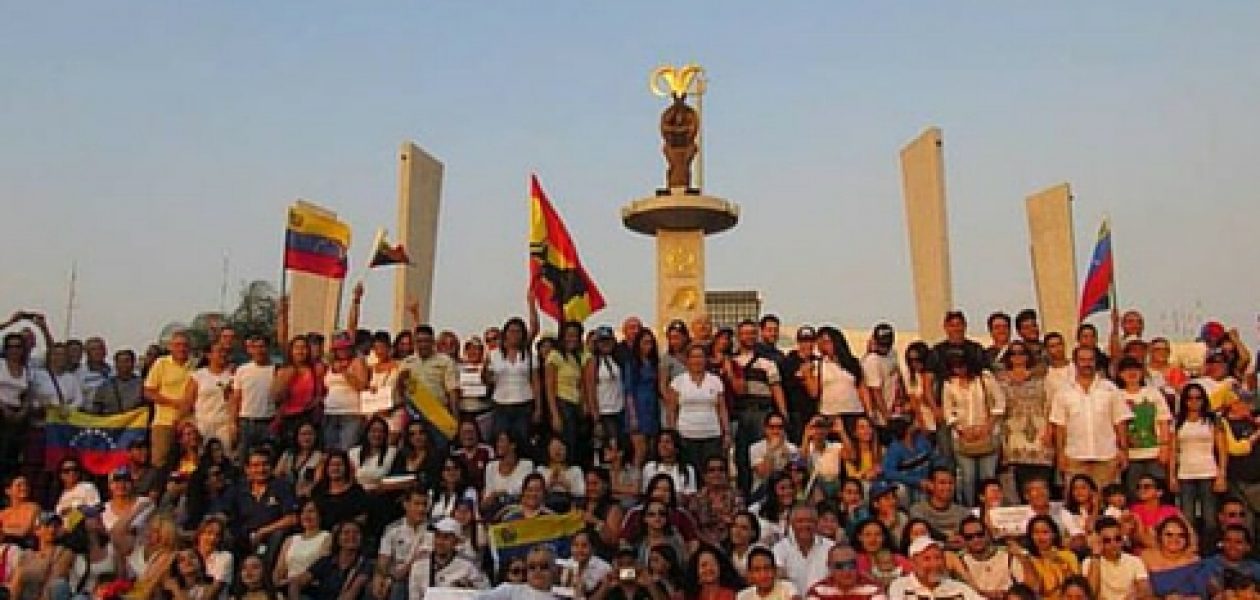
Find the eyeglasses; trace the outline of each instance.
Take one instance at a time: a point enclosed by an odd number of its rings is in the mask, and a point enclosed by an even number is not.
[[[528,563],[527,567],[530,572],[546,571],[551,569],[551,565],[547,563]]]
[[[834,569],[843,570],[854,570],[857,564],[855,560],[843,560],[831,563],[831,567]]]
[[[1123,541],[1122,537],[1116,536],[1118,537],[1101,537],[1103,543],[1119,543]]]
[[[973,532],[969,533],[964,533],[962,536],[964,540],[969,541],[984,539],[987,535],[983,532]]]

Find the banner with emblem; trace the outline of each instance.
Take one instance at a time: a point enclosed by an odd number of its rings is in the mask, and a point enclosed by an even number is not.
[[[545,545],[551,547],[556,556],[561,558],[570,556],[570,544],[572,536],[581,531],[585,525],[582,511],[574,510],[564,514],[544,515],[493,525],[489,529],[491,550],[497,567],[518,556],[524,556],[532,548],[538,545]]]
[[[96,415],[75,410],[53,407],[47,411],[45,429],[45,464],[57,464],[65,458],[76,458],[87,471],[95,475],[104,475],[128,463],[128,449],[133,442],[147,437],[150,408],[145,407],[114,415]]]

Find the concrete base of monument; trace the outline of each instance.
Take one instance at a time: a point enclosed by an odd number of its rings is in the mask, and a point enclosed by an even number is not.
[[[698,230],[707,235],[723,232],[735,226],[739,216],[739,206],[721,198],[702,194],[698,191],[681,188],[673,188],[663,194],[659,190],[657,195],[633,201],[622,208],[622,221],[628,229],[646,235],[655,235],[662,230]]]

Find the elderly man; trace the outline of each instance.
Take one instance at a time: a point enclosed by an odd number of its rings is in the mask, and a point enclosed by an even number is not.
[[[408,595],[411,600],[419,600],[423,598],[428,587],[439,587],[473,589],[489,589],[489,579],[474,562],[456,552],[457,545],[462,541],[461,525],[451,517],[445,517],[435,525],[432,553],[428,556],[422,556],[413,563],[410,569]]]
[[[844,545],[834,545],[828,553],[829,576],[817,582],[807,590],[806,600],[882,600],[886,599],[878,586],[868,581],[864,581],[857,571],[857,555],[851,547]]]
[[[553,551],[547,546],[539,545],[531,549],[526,557],[527,575],[525,584],[505,583],[477,595],[477,600],[552,600],[557,597],[551,592],[556,574],[556,563]]]
[[[791,581],[798,590],[808,590],[812,585],[828,576],[827,556],[834,542],[816,534],[818,517],[815,507],[805,504],[799,504],[792,508],[789,519],[790,534],[775,544],[772,549],[781,572],[781,576]]]
[[[909,555],[912,565],[912,572],[893,581],[889,586],[888,597],[897,600],[920,600],[943,599],[985,600],[983,596],[966,584],[949,578],[945,575],[945,565],[944,550],[940,543],[929,537],[923,536],[913,540],[909,547]]]

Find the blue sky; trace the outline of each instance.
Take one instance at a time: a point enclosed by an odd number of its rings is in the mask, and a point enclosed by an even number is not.
[[[1260,146],[1259,4],[1249,2],[971,3],[714,2],[552,3],[416,2],[390,6],[332,2],[242,3],[6,3],[0,12],[0,227],[10,252],[0,275],[0,311],[42,307],[61,331],[70,263],[80,265],[75,334],[101,333],[124,344],[141,344],[166,322],[218,307],[222,254],[230,254],[232,290],[244,279],[278,278],[284,209],[294,198],[308,198],[339,211],[355,227],[357,270],[376,227],[395,225],[397,144],[411,138],[446,163],[434,308],[435,323],[467,331],[523,310],[528,174],[536,171],[577,239],[582,256],[611,303],[595,322],[653,309],[653,243],[620,227],[619,206],[654,189],[664,173],[654,123],[664,103],[646,92],[647,73],[659,63],[699,62],[708,69],[706,190],[741,204],[742,222],[709,242],[709,288],[762,289],[768,307],[790,322],[833,322],[863,328],[880,319],[915,326],[896,151],[927,125],[944,128],[956,302],[978,316],[995,308],[1016,309],[1034,303],[1022,199],[1034,191],[1068,180],[1076,196],[1078,263],[1085,264],[1100,217],[1111,215],[1122,304],[1143,307],[1153,332],[1174,334],[1168,314],[1195,308],[1253,332],[1260,291],[1246,276],[1260,259],[1255,237]],[[392,275],[369,273],[366,323],[387,325]]]

